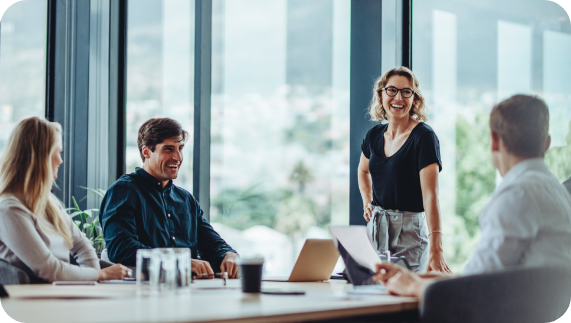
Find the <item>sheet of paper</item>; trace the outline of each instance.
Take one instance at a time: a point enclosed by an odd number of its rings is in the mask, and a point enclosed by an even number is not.
[[[374,271],[376,270],[375,265],[381,263],[381,260],[371,243],[368,237],[366,227],[364,226],[355,225],[353,226],[329,226],[329,229],[333,237],[334,242],[336,246],[339,241],[354,260],[361,265]]]

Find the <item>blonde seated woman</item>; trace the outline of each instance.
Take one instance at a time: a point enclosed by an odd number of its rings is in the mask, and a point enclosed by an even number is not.
[[[120,279],[131,276],[131,270],[119,263],[101,270],[98,258],[90,242],[65,212],[61,203],[51,191],[59,167],[62,163],[62,130],[59,124],[35,117],[22,120],[12,132],[0,163],[0,257],[28,274],[33,282],[36,277],[48,282],[59,281],[94,281]],[[69,259],[70,252],[77,260],[79,266],[70,264]]]

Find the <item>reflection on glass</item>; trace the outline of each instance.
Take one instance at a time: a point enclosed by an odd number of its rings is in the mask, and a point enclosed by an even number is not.
[[[183,152],[184,161],[181,166],[176,184],[192,192],[193,111],[194,59],[194,1],[186,0],[131,0],[128,5],[127,75],[126,156],[126,173],[133,172],[135,167],[142,167],[142,162],[137,145],[138,128],[147,120],[154,117],[168,117],[178,120],[190,135]]]
[[[13,4],[4,14],[0,23],[0,153],[4,149],[7,140],[14,126],[23,118],[33,116],[45,116],[46,42],[46,28],[47,2],[43,0],[28,0]]]
[[[426,97],[429,110],[429,123],[435,130],[440,140],[443,166],[440,176],[440,199],[443,220],[445,257],[453,271],[460,271],[479,240],[478,215],[490,197],[499,179],[492,164],[489,149],[488,114],[495,103],[516,93],[537,94],[545,99],[550,109],[552,147],[546,154],[546,163],[561,181],[571,176],[571,80],[568,76],[571,72],[571,27],[567,14],[556,3],[534,0],[525,0],[516,7],[498,2],[489,5],[466,0],[414,1],[413,42],[413,68],[420,81],[422,90]]]
[[[264,271],[270,274],[288,274],[292,267],[305,238],[328,238],[327,225],[332,224],[348,224],[349,214],[349,71],[350,0],[273,0],[214,0],[213,5],[212,120],[211,173],[211,221],[219,233],[241,254],[261,254],[266,260]]]

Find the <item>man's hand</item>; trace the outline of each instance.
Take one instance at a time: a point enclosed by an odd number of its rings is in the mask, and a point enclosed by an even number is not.
[[[407,269],[405,269],[397,265],[386,263],[377,264],[377,270],[373,280],[382,282],[385,285],[391,294],[405,296],[420,297],[424,287],[430,282],[422,278],[415,273]]]
[[[227,252],[220,266],[221,272],[222,273],[227,272],[229,278],[238,278],[238,266],[237,262],[240,256],[236,253],[231,252]]]
[[[209,262],[201,260],[193,259],[191,260],[192,272],[196,274],[196,278],[199,279],[210,279],[214,278],[214,273],[209,263]]]

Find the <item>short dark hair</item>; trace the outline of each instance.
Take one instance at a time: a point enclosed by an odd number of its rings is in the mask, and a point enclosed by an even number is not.
[[[181,125],[178,121],[168,118],[152,118],[144,123],[139,129],[137,142],[139,151],[143,162],[145,161],[142,151],[143,146],[147,146],[152,152],[154,152],[156,145],[161,143],[166,139],[178,136],[182,136],[182,141],[186,143],[188,136],[188,132],[182,129]]]
[[[539,157],[543,157],[545,153],[549,129],[549,111],[545,102],[540,98],[536,96],[522,95],[515,95],[497,104],[491,111],[489,123],[491,131],[497,134],[503,141],[508,151],[516,156],[528,158]]]

